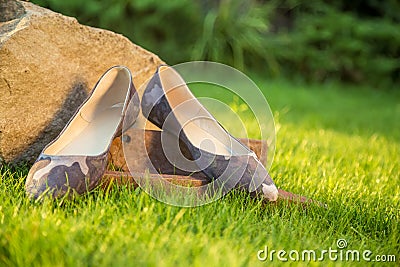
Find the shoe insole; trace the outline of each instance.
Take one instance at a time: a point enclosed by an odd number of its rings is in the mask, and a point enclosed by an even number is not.
[[[182,125],[188,139],[194,146],[202,149],[208,152],[215,154],[227,156],[240,155],[248,155],[252,152],[240,143],[225,131],[212,116],[193,95],[183,79],[173,68],[165,67],[160,67],[160,78],[162,86],[172,110],[174,113],[180,125]]]
[[[242,146],[238,141],[230,136],[226,133],[223,134],[226,135],[222,138],[218,138],[210,131],[206,130],[202,127],[198,125],[194,122],[188,122],[183,128],[190,142],[195,146],[205,151],[215,154],[227,156],[231,156],[246,155],[250,152]],[[216,124],[215,128],[220,128],[220,126]],[[220,131],[223,129],[215,129]],[[211,121],[207,123],[212,123]]]
[[[82,120],[82,127],[79,132],[75,132],[75,136],[68,141],[70,142],[66,142],[64,147],[59,150],[56,154],[61,155],[86,155],[91,156],[98,155],[104,152],[110,143],[117,128],[120,121],[122,110],[122,106],[120,107],[111,107],[96,115],[90,123],[85,121],[82,117],[78,116],[76,120]]]

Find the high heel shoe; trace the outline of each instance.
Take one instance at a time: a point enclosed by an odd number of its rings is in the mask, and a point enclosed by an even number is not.
[[[36,161],[31,168],[27,177],[25,188],[28,195],[36,198],[45,193],[55,197],[60,197],[71,191],[81,194],[93,189],[98,185],[106,169],[109,149],[113,139],[122,134],[122,121],[126,113],[129,117],[129,121],[133,124],[139,112],[139,99],[132,81],[132,75],[128,68],[121,66],[114,66],[105,72],[87,98],[75,113],[58,136],[44,148]],[[131,98],[135,105],[129,105],[130,111],[126,111]]]
[[[278,191],[270,176],[253,151],[249,149],[226,131],[218,122],[201,104],[193,95],[180,75],[172,67],[161,65],[145,87],[141,101],[142,113],[148,120],[163,130],[167,131],[180,138],[187,146],[195,162],[200,169],[212,181],[219,181],[219,185],[223,190],[230,189],[234,187],[247,190],[253,194],[262,196],[270,201],[276,201],[278,197]]]

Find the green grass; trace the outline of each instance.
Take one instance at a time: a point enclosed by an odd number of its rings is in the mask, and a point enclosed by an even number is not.
[[[270,103],[274,114],[277,131],[277,141],[275,157],[270,173],[279,187],[327,203],[327,209],[312,205],[306,209],[285,204],[268,205],[237,192],[232,192],[220,200],[199,208],[183,208],[168,206],[153,199],[139,189],[114,186],[108,193],[98,190],[73,201],[59,200],[40,203],[31,202],[25,197],[23,187],[28,168],[24,167],[13,169],[3,166],[0,175],[0,265],[35,266],[141,266],[267,266],[270,261],[260,262],[257,258],[257,252],[265,247],[277,250],[336,249],[336,239],[343,238],[349,243],[346,249],[370,250],[375,254],[395,254],[397,262],[393,266],[400,263],[400,176],[400,94],[393,92],[381,92],[363,88],[358,89],[331,84],[306,87],[282,81],[264,81],[257,79]],[[345,265],[340,261],[329,261],[326,256],[325,262],[291,262],[303,265]],[[280,263],[275,255],[273,264]],[[199,96],[207,92],[196,92]]]

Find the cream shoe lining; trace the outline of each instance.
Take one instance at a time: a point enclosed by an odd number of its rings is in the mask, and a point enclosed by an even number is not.
[[[201,104],[193,95],[182,78],[172,67],[162,66],[159,71],[161,83],[171,107],[177,119],[181,125],[184,124],[183,129],[190,142],[195,146],[211,153],[220,155],[229,156],[248,155],[252,154],[252,152],[235,139],[230,136]],[[184,102],[188,101],[186,105]]]
[[[130,73],[125,67],[117,67],[110,70],[102,77],[90,98],[81,108],[60,137],[42,153],[49,155],[81,155],[94,156],[105,152],[111,142],[114,134],[121,120],[124,105],[130,84]]]

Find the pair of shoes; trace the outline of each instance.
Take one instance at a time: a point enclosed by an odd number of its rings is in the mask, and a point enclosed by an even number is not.
[[[123,133],[123,125],[133,125],[141,109],[145,118],[163,130],[173,134],[186,144],[196,164],[210,180],[215,180],[229,188],[235,187],[247,190],[253,194],[262,196],[270,201],[276,201],[278,197],[278,191],[270,176],[255,154],[226,131],[218,122],[200,103],[193,95],[180,75],[171,67],[162,64],[147,84],[140,101],[132,80],[132,76],[128,68],[121,66],[112,67],[100,79],[89,96],[79,108],[58,137],[45,147],[29,172],[26,183],[26,190],[29,195],[36,198],[45,193],[58,197],[63,196],[70,191],[82,194],[96,187],[99,183],[106,169],[108,153],[112,140]]]

